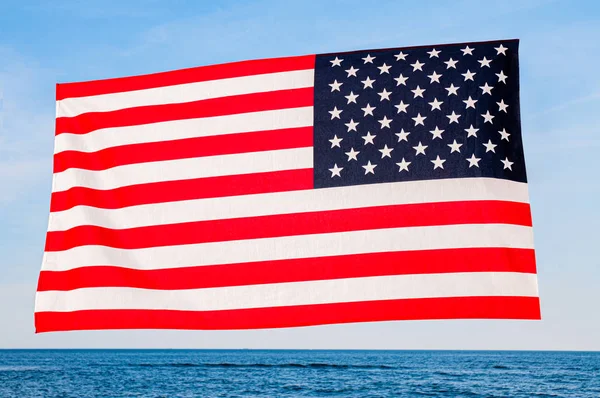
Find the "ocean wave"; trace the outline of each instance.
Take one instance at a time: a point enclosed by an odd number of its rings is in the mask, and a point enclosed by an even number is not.
[[[246,364],[242,363],[231,363],[227,362],[217,363],[196,363],[182,362],[180,363],[148,363],[130,364],[130,366],[139,367],[188,367],[211,368],[304,368],[308,369],[312,368],[317,369],[390,369],[396,369],[396,367],[387,365],[349,364],[319,363],[281,363],[277,364],[263,363],[250,363]]]
[[[41,367],[37,366],[22,366],[16,365],[18,366],[0,366],[0,372],[19,372],[34,371],[43,370]]]

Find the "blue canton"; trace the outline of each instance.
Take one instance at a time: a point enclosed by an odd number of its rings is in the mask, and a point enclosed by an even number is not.
[[[316,188],[387,182],[470,177],[488,177],[527,182],[521,134],[519,104],[518,40],[503,41],[378,50],[317,55],[315,67],[314,146],[314,179]]]

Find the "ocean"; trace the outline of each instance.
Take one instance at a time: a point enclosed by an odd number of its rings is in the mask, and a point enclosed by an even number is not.
[[[386,397],[390,396],[471,397],[600,397],[600,353],[580,352],[436,351],[332,351],[310,350],[0,350],[0,397],[292,397]]]

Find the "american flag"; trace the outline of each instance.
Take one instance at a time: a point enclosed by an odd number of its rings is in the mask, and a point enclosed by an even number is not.
[[[520,126],[519,103],[518,40],[372,50],[247,61],[140,76],[58,85],[54,168],[48,233],[36,297],[35,322],[37,332],[90,329],[161,328],[174,329],[234,329],[286,327],[336,323],[420,319],[487,318],[540,319],[540,312],[529,200]]]

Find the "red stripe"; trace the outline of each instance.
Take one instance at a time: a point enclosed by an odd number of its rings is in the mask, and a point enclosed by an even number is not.
[[[73,97],[80,97],[98,95],[160,87],[228,78],[290,71],[314,68],[315,55],[254,60],[198,67],[145,75],[74,83],[65,83],[57,85],[57,100]]]
[[[92,153],[73,151],[65,151],[54,155],[54,174],[70,168],[76,168],[96,171],[103,170],[118,166],[140,163],[230,154],[294,148],[309,147],[313,145],[313,126],[305,127],[232,134],[167,141],[126,145],[109,148]]]
[[[304,213],[286,214],[219,220],[200,221],[174,224],[156,225],[118,230],[86,225],[75,227],[66,231],[52,231],[47,233],[46,251],[61,251],[84,245],[99,245],[123,249],[135,249],[153,247],[287,236],[389,228],[442,225],[499,223],[531,226],[530,206],[526,203],[495,201],[467,201],[383,206]]]
[[[137,270],[114,266],[103,266],[85,267],[64,271],[41,271],[38,287],[38,291],[64,291],[82,288],[105,287],[127,287],[163,290],[192,289],[306,281],[408,274],[423,274],[465,272],[509,272],[536,273],[535,253],[533,249],[489,248],[468,248],[359,254],[312,258],[280,260],[207,266],[186,267],[173,269]]]
[[[89,310],[69,312],[35,312],[36,333],[55,331],[105,329],[184,329],[207,330],[277,328],[346,323],[406,320],[458,319],[524,319],[537,320],[541,319],[539,297],[453,297],[443,298],[408,299],[342,303],[213,311],[137,310]]]
[[[56,119],[56,136],[62,133],[85,134],[99,129],[146,124],[186,119],[211,117],[262,111],[302,107],[313,105],[313,87],[305,88],[284,90],[247,94],[182,103],[143,106],[107,112],[91,112],[72,117],[60,117]]]
[[[313,169],[299,169],[294,170],[238,175],[161,182],[135,185],[108,190],[99,190],[79,187],[75,187],[65,191],[52,193],[51,200],[51,212],[63,211],[79,205],[85,205],[99,208],[114,209],[137,205],[207,198],[300,190],[313,189]]]

